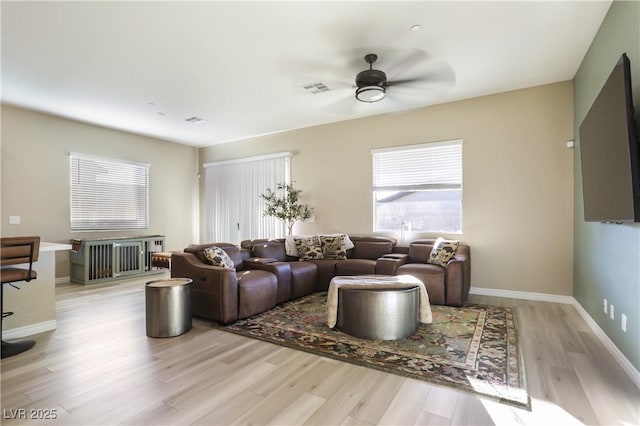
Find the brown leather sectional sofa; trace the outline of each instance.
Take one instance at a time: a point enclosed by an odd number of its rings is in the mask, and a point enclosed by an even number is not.
[[[398,247],[395,239],[383,237],[349,237],[355,246],[347,251],[347,259],[318,259],[301,261],[286,254],[284,239],[268,240],[244,240],[239,247],[228,243],[217,243],[190,245],[181,253],[172,253],[171,276],[191,278],[193,282],[192,297],[192,314],[225,324],[263,312],[281,303],[318,291],[326,291],[332,278],[339,275],[369,275],[373,274],[390,275],[408,274],[419,278],[425,285],[432,304],[462,305],[468,294],[470,285],[470,249],[468,245],[460,244],[453,259],[449,262],[446,268],[426,263],[435,240],[426,239],[411,242],[408,247]],[[215,245],[225,250],[234,263],[235,271],[208,264],[203,256],[204,249]]]

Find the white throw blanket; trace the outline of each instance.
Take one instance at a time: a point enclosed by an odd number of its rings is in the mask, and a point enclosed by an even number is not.
[[[388,276],[378,275],[364,275],[360,276],[337,276],[333,278],[330,284],[327,299],[326,313],[327,323],[330,328],[334,328],[337,322],[338,300],[338,288],[373,289],[408,288],[418,287],[420,295],[420,323],[430,324],[432,321],[432,314],[428,296],[424,284],[418,279],[409,275]]]

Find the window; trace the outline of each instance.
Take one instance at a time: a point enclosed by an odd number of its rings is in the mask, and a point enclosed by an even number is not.
[[[107,230],[146,229],[149,223],[148,209],[149,165],[115,159],[104,158],[74,153],[70,153],[70,177],[71,227],[72,231]]]
[[[205,178],[205,241],[222,241],[236,244],[245,239],[283,237],[286,233],[285,224],[276,218],[264,216],[264,200],[259,196],[269,188],[275,189],[278,183],[290,183],[290,152],[204,164]]]
[[[449,141],[372,150],[373,166],[374,231],[390,231],[447,232],[454,233],[462,231],[461,213],[462,209],[462,140]]]

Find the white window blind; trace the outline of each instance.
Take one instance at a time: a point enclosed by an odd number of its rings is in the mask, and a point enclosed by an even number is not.
[[[70,181],[71,231],[108,230],[144,229],[149,226],[148,208],[149,165],[146,164],[74,153],[70,153]]]
[[[462,188],[462,140],[454,140],[416,145],[372,150],[373,166],[374,220],[374,231],[424,231],[461,232]]]
[[[462,141],[457,140],[422,145],[376,150],[372,151],[373,157],[374,190],[406,190],[429,189],[460,188],[462,184]]]
[[[285,223],[275,218],[264,216],[265,204],[260,194],[265,193],[268,188],[275,189],[279,183],[290,183],[290,152],[204,164],[205,178],[205,238],[207,242],[227,242],[237,244],[244,239],[281,237],[286,235]]]

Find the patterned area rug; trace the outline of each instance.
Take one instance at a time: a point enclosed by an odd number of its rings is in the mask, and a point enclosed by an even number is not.
[[[327,327],[325,316],[326,293],[316,293],[300,299],[283,304],[269,311],[221,328],[225,330],[246,336],[383,371],[454,388],[488,397],[523,408],[530,409],[530,400],[525,383],[524,372],[512,310],[508,308],[482,305],[469,305],[461,308],[432,305],[433,324],[421,324],[417,333],[404,339],[393,341],[381,341],[360,339]]]

